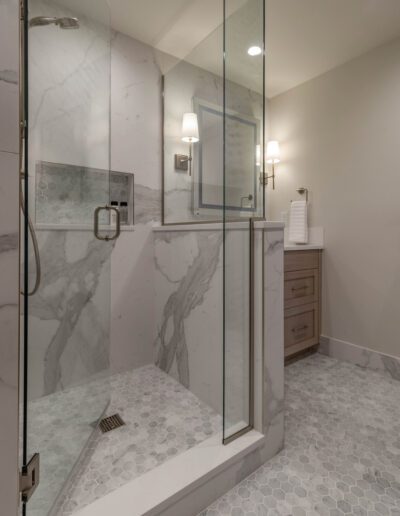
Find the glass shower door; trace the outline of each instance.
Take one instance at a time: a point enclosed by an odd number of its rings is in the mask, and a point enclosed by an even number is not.
[[[264,26],[265,0],[250,0],[239,2],[235,0],[224,0],[224,239],[223,243],[224,263],[224,442],[227,443],[253,427],[254,383],[253,378],[254,362],[254,265],[254,220],[264,218],[265,190],[261,176],[264,141],[265,110],[264,61]]]
[[[110,28],[107,3],[102,0],[72,0],[64,4],[46,0],[26,0],[24,27],[24,104],[25,132],[21,184],[21,203],[23,210],[23,262],[21,284],[22,330],[21,363],[23,402],[21,418],[23,443],[21,454],[22,468],[28,474],[30,460],[40,454],[40,482],[36,471],[37,490],[23,494],[23,514],[42,516],[55,513],[66,485],[109,402],[110,285],[110,259],[117,228],[110,226],[109,192],[110,183]]]

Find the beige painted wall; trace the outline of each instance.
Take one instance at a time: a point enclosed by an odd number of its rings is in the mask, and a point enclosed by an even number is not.
[[[296,197],[296,187],[303,186],[310,188],[310,225],[324,226],[326,249],[324,254],[322,331],[324,335],[400,357],[400,40],[396,40],[306,83],[272,99],[270,106],[272,137],[281,141],[282,162],[277,166],[276,190],[269,193],[269,215],[271,219],[279,218],[281,212],[288,210],[290,200]]]

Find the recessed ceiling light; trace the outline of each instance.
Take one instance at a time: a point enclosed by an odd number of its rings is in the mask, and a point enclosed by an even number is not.
[[[248,49],[248,54],[251,56],[256,56],[261,54],[262,53],[262,49],[258,46],[253,46]]]

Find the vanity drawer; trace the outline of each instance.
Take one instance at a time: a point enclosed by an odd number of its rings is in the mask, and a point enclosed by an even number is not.
[[[319,297],[319,271],[317,268],[312,270],[304,270],[285,273],[284,280],[284,290],[285,308],[289,308],[303,304],[313,303],[318,301]]]
[[[285,272],[304,270],[317,269],[319,268],[320,254],[320,250],[303,250],[305,251],[299,250],[301,251],[291,251],[285,252],[284,261],[284,268]]]
[[[285,339],[285,356],[287,356],[319,343],[318,330],[319,326],[318,321],[318,305],[313,303],[297,307],[288,309],[285,312],[285,323],[284,327]]]

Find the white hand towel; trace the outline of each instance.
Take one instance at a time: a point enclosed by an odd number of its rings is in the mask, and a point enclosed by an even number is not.
[[[289,234],[289,241],[300,244],[308,244],[308,226],[307,205],[307,201],[292,201],[290,211]]]

